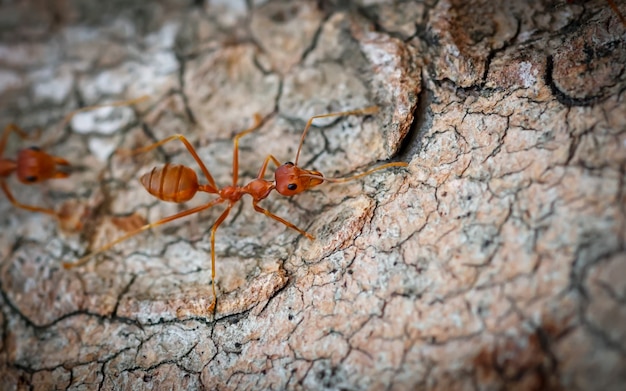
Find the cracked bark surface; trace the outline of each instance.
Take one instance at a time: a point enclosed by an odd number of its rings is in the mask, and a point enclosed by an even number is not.
[[[63,231],[50,217],[16,210],[0,196],[0,377],[3,389],[230,389],[619,390],[626,381],[626,193],[626,31],[605,1],[508,3],[497,1],[374,1],[336,2],[244,1],[203,3],[172,0],[158,2],[32,1],[0,5],[0,126],[13,121],[27,129],[45,128],[39,146],[74,163],[73,177],[33,187],[13,185],[14,193],[24,202],[61,208],[85,222],[81,232]],[[66,271],[61,265],[147,221],[153,221],[210,199],[201,193],[185,206],[157,201],[139,185],[139,175],[167,161],[196,166],[182,145],[173,141],[157,151],[130,158],[112,154],[116,149],[139,147],[178,132],[189,138],[220,186],[232,183],[232,136],[259,113],[266,121],[259,130],[241,140],[240,183],[253,177],[270,152],[282,161],[293,160],[304,123],[315,114],[374,105],[382,107],[376,116],[320,120],[307,136],[299,164],[332,175],[347,175],[391,158],[410,162],[409,170],[386,170],[347,184],[328,184],[290,199],[273,195],[261,204],[316,236],[313,242],[253,210],[245,198],[217,232],[218,309],[215,318],[205,310],[211,301],[209,228],[223,210],[218,207],[140,235],[95,258],[84,268]],[[151,99],[141,105],[81,113],[67,126],[60,126],[64,115],[81,106],[144,95]],[[4,156],[13,156],[24,143],[12,139]]]

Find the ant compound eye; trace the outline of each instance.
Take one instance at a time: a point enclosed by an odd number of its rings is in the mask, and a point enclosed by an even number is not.
[[[283,165],[292,166],[294,166],[294,163],[292,162],[287,162]]]
[[[288,184],[287,188],[292,191],[297,189],[297,184],[293,183],[289,183],[291,184]]]
[[[35,176],[28,176],[24,178],[27,182],[35,182],[37,181],[37,177]]]
[[[31,150],[34,151],[40,151],[40,148],[36,146],[32,146],[28,148]]]

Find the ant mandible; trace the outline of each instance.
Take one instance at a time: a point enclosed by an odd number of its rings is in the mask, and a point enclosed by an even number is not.
[[[0,142],[0,186],[11,204],[15,207],[34,212],[38,212],[54,216],[61,222],[63,217],[52,209],[20,203],[13,195],[6,180],[11,174],[16,173],[17,179],[24,184],[34,184],[53,179],[67,178],[70,174],[57,166],[67,167],[71,165],[66,159],[51,155],[34,146],[19,151],[15,160],[3,157],[8,138],[12,132],[16,134],[22,139],[30,139],[29,135],[16,124],[10,123],[4,129]],[[148,95],[130,100],[110,103],[101,105],[85,107],[72,112],[65,117],[62,126],[66,125],[76,113],[108,106],[118,106],[134,104],[147,99]],[[39,131],[35,136],[39,136]]]
[[[205,210],[227,201],[227,207],[211,227],[211,279],[213,300],[209,308],[210,313],[216,308],[215,273],[215,235],[219,226],[227,217],[233,206],[246,194],[252,196],[252,204],[255,210],[295,230],[312,241],[314,236],[258,205],[263,200],[274,190],[284,196],[292,196],[312,188],[324,182],[347,182],[390,167],[408,167],[407,162],[396,162],[384,164],[359,174],[347,177],[335,178],[328,178],[318,171],[303,169],[297,165],[305,137],[314,119],[343,116],[375,114],[379,107],[375,106],[362,109],[318,115],[311,117],[304,128],[294,162],[281,163],[271,154],[266,157],[256,178],[244,186],[238,186],[238,146],[240,138],[252,132],[260,127],[262,120],[258,114],[255,117],[253,126],[235,135],[233,157],[233,184],[219,189],[208,170],[189,141],[182,134],[176,134],[145,147],[134,150],[132,154],[143,153],[154,149],[170,141],[177,139],[182,142],[199,166],[207,180],[208,184],[199,184],[195,171],[189,167],[178,164],[167,164],[154,168],[139,179],[149,193],[161,200],[179,203],[190,200],[198,191],[214,194],[219,197],[205,204],[192,208],[143,226],[126,234],[72,263],[64,263],[63,266],[67,269],[85,264],[90,258],[139,233],[177,219]],[[273,182],[264,178],[270,161],[277,167]]]

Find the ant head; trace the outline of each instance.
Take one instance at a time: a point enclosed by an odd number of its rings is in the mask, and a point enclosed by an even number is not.
[[[303,169],[290,162],[287,162],[279,167],[275,172],[275,188],[281,195],[290,196],[297,194],[316,186],[324,182],[323,174],[317,171]]]
[[[37,146],[19,151],[17,159],[17,176],[21,183],[36,183],[50,179],[59,178],[65,178],[69,176],[68,172],[58,171],[56,165],[69,165],[68,161],[62,158],[50,155],[42,151]]]

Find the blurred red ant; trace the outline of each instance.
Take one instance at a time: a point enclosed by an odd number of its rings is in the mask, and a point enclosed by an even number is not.
[[[256,115],[254,126],[237,134],[234,138],[233,167],[233,181],[231,185],[220,188],[216,185],[214,179],[189,142],[183,135],[177,134],[145,147],[134,150],[132,154],[143,153],[154,149],[170,141],[177,139],[182,142],[199,166],[207,180],[208,184],[199,184],[197,176],[192,168],[182,165],[169,163],[159,167],[154,167],[151,172],[143,175],[140,180],[147,191],[160,200],[179,203],[190,200],[199,191],[217,195],[217,198],[205,204],[189,209],[134,230],[83,257],[74,263],[63,263],[67,269],[84,264],[94,255],[107,250],[119,243],[139,233],[177,219],[205,210],[222,203],[227,202],[226,210],[221,214],[211,228],[211,256],[213,301],[208,310],[212,311],[216,308],[215,275],[215,234],[219,226],[227,217],[232,207],[246,194],[252,196],[252,204],[255,210],[295,230],[312,241],[313,236],[290,222],[259,206],[259,202],[268,197],[271,191],[275,190],[283,196],[292,196],[312,188],[324,182],[345,182],[366,176],[376,171],[392,167],[408,167],[406,162],[396,162],[384,164],[359,174],[347,177],[337,178],[324,177],[321,172],[298,167],[298,158],[306,135],[314,119],[341,116],[375,114],[379,108],[375,106],[363,109],[332,113],[314,116],[309,119],[302,134],[295,161],[282,164],[272,155],[268,155],[264,161],[256,178],[244,186],[238,186],[238,149],[239,139],[259,128],[262,122],[260,116]],[[273,182],[264,178],[270,161],[277,167]]]
[[[624,27],[626,27],[626,19],[621,12],[613,0],[607,0],[607,2],[612,10],[618,17]],[[576,1],[574,0],[566,0],[568,4],[572,4]]]
[[[611,8],[616,15],[617,15],[621,22],[624,27],[626,27],[626,19],[621,12],[613,0],[607,0],[608,3]]]
[[[17,159],[13,160],[2,157],[10,133],[14,132],[24,139],[28,138],[27,134],[15,124],[9,124],[5,127],[0,144],[0,185],[3,191],[13,206],[30,211],[45,213],[60,218],[54,210],[20,203],[14,197],[5,179],[15,172],[19,181],[25,184],[33,184],[51,179],[64,178],[69,176],[68,172],[60,171],[56,165],[69,166],[69,162],[62,158],[50,155],[42,151],[36,146],[21,150],[18,153]]]
[[[51,179],[67,178],[70,174],[62,170],[58,166],[68,167],[70,164],[66,159],[51,155],[34,146],[19,151],[15,160],[2,157],[10,134],[14,132],[22,139],[30,139],[29,135],[16,124],[10,123],[5,128],[0,141],[0,186],[10,202],[15,207],[34,212],[44,213],[53,216],[62,222],[62,216],[51,209],[20,203],[13,195],[5,179],[15,172],[18,180],[22,183],[27,184],[39,183]],[[135,104],[148,98],[146,95],[136,99],[82,108],[67,115],[64,120],[63,126],[68,123],[75,114],[85,111],[108,106],[117,106]],[[39,131],[34,137],[39,137]]]

